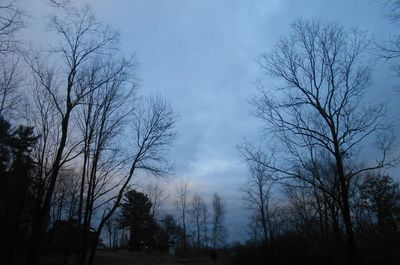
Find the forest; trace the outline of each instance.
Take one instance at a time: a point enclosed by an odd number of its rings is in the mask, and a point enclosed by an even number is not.
[[[0,0],[0,265],[14,265],[179,264],[183,263],[202,264],[400,264],[400,209],[398,115],[383,101],[367,96],[375,73],[374,60],[390,66],[391,75],[400,83],[400,0],[378,0],[383,19],[391,22],[398,33],[380,42],[361,29],[348,28],[337,22],[297,17],[292,21],[287,32],[282,32],[271,48],[261,51],[257,60],[259,71],[268,82],[253,79],[256,92],[253,96],[249,93],[250,117],[258,121],[260,137],[231,143],[247,171],[237,191],[241,198],[241,215],[248,215],[246,223],[236,235],[230,225],[235,217],[229,213],[233,200],[215,187],[209,187],[206,194],[200,192],[189,177],[176,175],[171,151],[180,136],[180,121],[183,116],[169,99],[160,94],[142,93],[143,87],[137,73],[140,63],[135,56],[123,53],[120,30],[100,20],[92,8],[82,6],[75,1],[45,1],[49,14],[46,18],[46,43],[43,48],[32,44],[29,32],[33,19],[21,0]],[[172,189],[167,183],[173,178],[180,180]],[[400,86],[391,88],[399,96]],[[146,180],[142,186],[137,183],[138,178]]]

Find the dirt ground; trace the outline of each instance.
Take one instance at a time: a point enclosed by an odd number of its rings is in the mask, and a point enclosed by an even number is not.
[[[226,263],[221,260],[213,261],[208,257],[192,258],[194,259],[186,258],[182,258],[172,257],[166,254],[153,253],[149,255],[145,253],[140,253],[125,251],[112,252],[106,251],[98,251],[96,257],[95,261],[95,265],[154,265],[175,265],[179,264],[200,265],[221,265]]]
[[[112,251],[107,251],[97,251],[94,264],[97,265],[183,265],[187,264],[190,265],[224,265],[228,264],[221,259],[216,261],[212,261],[209,257],[183,258],[173,257],[166,254],[162,254],[155,252],[149,255],[145,253],[132,252],[128,251],[120,251],[116,252]],[[47,260],[46,265],[58,263],[53,259],[51,260]]]

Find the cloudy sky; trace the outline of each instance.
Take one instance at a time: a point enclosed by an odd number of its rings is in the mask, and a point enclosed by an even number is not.
[[[122,51],[128,56],[134,54],[138,64],[136,74],[141,81],[140,91],[144,94],[160,94],[166,97],[181,116],[177,126],[178,138],[171,154],[171,159],[175,164],[175,176],[171,178],[168,185],[174,185],[181,177],[190,179],[190,191],[210,196],[214,192],[220,193],[226,201],[229,226],[234,238],[236,231],[244,227],[246,220],[239,190],[248,173],[236,149],[236,145],[241,143],[244,137],[256,139],[259,134],[257,121],[249,115],[251,108],[247,101],[255,94],[254,82],[263,76],[256,61],[261,54],[268,51],[277,39],[287,33],[290,23],[297,18],[313,18],[340,23],[347,28],[357,27],[366,31],[380,42],[386,39],[398,28],[383,17],[379,0],[172,0],[90,0],[77,2],[86,4],[93,8],[97,17],[121,31]],[[386,101],[390,99],[395,115],[399,115],[399,109],[395,107],[399,100],[400,94],[394,92],[395,80],[383,62],[377,62],[376,69],[370,90],[370,96]],[[30,34],[38,41],[47,41],[38,28],[43,28],[46,23],[44,18],[48,13],[43,0],[23,0],[26,10],[31,14],[35,24]]]

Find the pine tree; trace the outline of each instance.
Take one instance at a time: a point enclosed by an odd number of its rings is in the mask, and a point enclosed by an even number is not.
[[[144,194],[135,190],[129,190],[125,193],[123,202],[121,205],[121,214],[119,222],[119,228],[128,228],[130,233],[130,242],[129,246],[130,250],[140,250],[143,244],[143,243],[150,244],[152,243],[155,228],[155,224],[153,218],[150,213],[151,208],[152,204],[149,198]]]

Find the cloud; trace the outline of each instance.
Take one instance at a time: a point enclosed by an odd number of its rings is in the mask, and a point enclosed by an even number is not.
[[[182,117],[177,125],[178,139],[171,153],[171,159],[176,163],[176,178],[163,184],[168,192],[174,193],[175,186],[181,177],[191,179],[191,191],[201,193],[209,199],[214,191],[219,192],[227,202],[230,225],[235,229],[245,226],[246,222],[239,189],[247,174],[247,170],[235,148],[245,136],[255,138],[258,132],[259,122],[249,115],[251,108],[247,101],[256,92],[252,82],[262,75],[256,60],[262,52],[268,51],[279,37],[286,34],[290,23],[296,18],[300,17],[325,19],[329,21],[339,21],[347,27],[357,26],[375,33],[382,39],[391,31],[396,30],[395,26],[382,19],[378,7],[371,5],[364,0],[348,1],[343,0],[337,1],[303,0],[298,1],[280,0],[250,0],[246,1],[234,0],[121,0],[105,1],[91,0],[86,2],[75,0],[83,5],[87,3],[92,6],[99,19],[119,29],[121,33],[122,50],[127,55],[134,54],[139,64],[137,74],[143,82],[140,90],[142,94],[158,93],[166,97]],[[42,43],[50,40],[41,28],[45,26],[45,15],[49,13],[43,1],[31,0],[23,0],[24,5],[37,21],[37,29],[28,31],[29,38]],[[373,97],[395,98],[389,78],[382,78],[386,70],[380,70],[374,78],[375,82],[372,87]],[[399,106],[392,108],[399,113]]]

